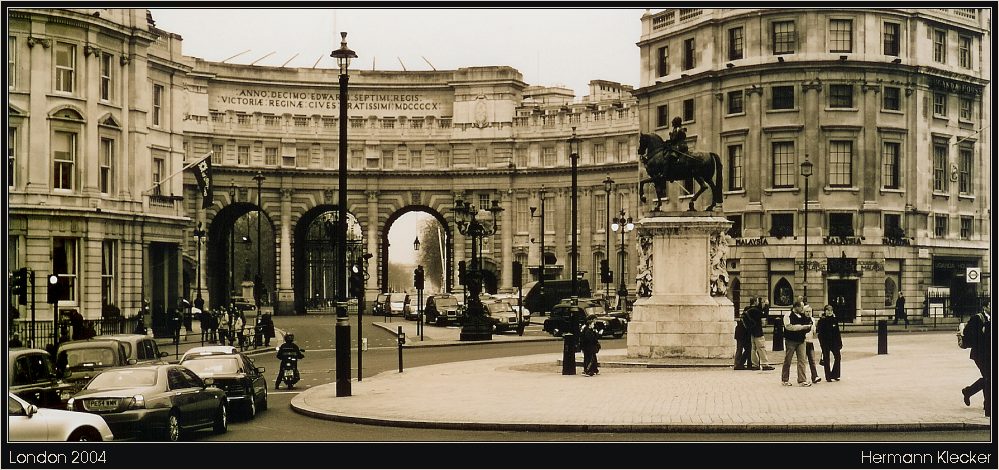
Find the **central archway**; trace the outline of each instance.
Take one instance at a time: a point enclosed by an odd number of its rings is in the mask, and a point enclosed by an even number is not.
[[[453,287],[453,281],[452,277],[453,241],[452,229],[445,218],[434,208],[424,205],[409,205],[398,210],[389,216],[382,230],[379,258],[380,275],[379,280],[379,292],[388,292],[389,286],[389,233],[393,225],[399,217],[412,212],[422,212],[431,215],[443,227],[445,252],[444,261],[445,285],[441,287],[443,291],[451,292]]]
[[[337,298],[336,284],[339,277],[346,276],[348,267],[364,248],[361,228],[353,214],[347,213],[347,266],[337,266],[336,222],[338,215],[337,205],[324,204],[312,208],[301,217],[295,226],[294,263],[294,307],[296,314],[304,314],[311,310],[316,311],[332,309]]]

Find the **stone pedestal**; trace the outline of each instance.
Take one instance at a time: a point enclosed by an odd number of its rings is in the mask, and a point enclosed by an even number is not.
[[[628,326],[627,343],[628,358],[732,358],[734,353],[734,322],[732,302],[726,297],[728,277],[725,267],[730,237],[726,234],[731,222],[724,218],[705,213],[684,212],[673,215],[657,213],[638,222],[639,262],[638,299],[635,303],[631,321]]]
[[[241,284],[241,294],[243,299],[247,301],[254,301],[253,289],[254,290],[254,281],[243,281]]]

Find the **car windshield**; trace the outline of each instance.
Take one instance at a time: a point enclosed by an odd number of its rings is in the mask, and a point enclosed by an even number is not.
[[[508,313],[512,311],[512,307],[508,303],[504,302],[494,302],[494,303],[485,304],[487,309],[490,313]]]
[[[239,362],[237,357],[229,356],[212,357],[197,357],[185,360],[182,364],[199,376],[203,378],[217,374],[232,374],[240,372]]]
[[[68,350],[60,352],[59,358],[59,362],[68,368],[81,367],[115,366],[115,351],[109,348],[99,347],[92,348],[81,348]]]
[[[119,389],[154,386],[157,381],[157,371],[154,369],[135,369],[127,368],[125,369],[114,369],[106,371],[94,377],[86,387],[87,390],[108,389]]]
[[[438,308],[452,308],[457,307],[458,304],[456,298],[447,297],[445,298],[439,298],[435,299],[435,303]]]
[[[603,307],[601,306],[592,306],[584,308],[585,313],[588,315],[592,314],[595,315],[604,315],[605,311]]]
[[[398,293],[400,294],[391,294],[389,298],[390,302],[394,303],[399,302],[403,302],[406,300],[407,294],[403,293]]]

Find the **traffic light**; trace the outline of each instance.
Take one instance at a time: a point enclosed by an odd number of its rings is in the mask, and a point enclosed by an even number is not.
[[[23,267],[13,272],[13,274],[11,291],[12,295],[16,295],[18,298],[18,303],[21,305],[27,305],[26,295],[27,297],[27,288],[29,273],[28,269]]]
[[[414,287],[418,290],[423,290],[424,288],[425,271],[422,265],[419,265],[414,271]]]
[[[466,282],[466,264],[464,260],[458,262],[458,271],[459,285],[465,286]]]
[[[522,287],[522,264],[518,261],[513,261],[512,265],[513,287]]]
[[[356,263],[351,266],[351,272],[348,281],[349,286],[348,287],[350,297],[360,299],[364,294],[364,275],[360,268]]]
[[[63,297],[63,291],[66,283],[56,274],[50,274],[47,278],[47,302],[54,305]]]
[[[609,268],[608,260],[604,259],[600,263],[600,269],[601,283],[609,284],[613,282],[613,278],[612,273]]]

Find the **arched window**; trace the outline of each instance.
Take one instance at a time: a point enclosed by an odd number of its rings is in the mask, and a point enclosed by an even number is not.
[[[793,288],[786,278],[781,277],[775,285],[772,295],[774,305],[779,306],[791,306],[795,300]]]

